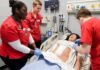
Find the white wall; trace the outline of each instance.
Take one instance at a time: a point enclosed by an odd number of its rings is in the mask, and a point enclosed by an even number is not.
[[[0,10],[1,8],[0,13],[0,25],[6,17],[10,14],[11,14],[10,11],[9,4],[9,0],[2,0],[2,2],[0,2]]]
[[[11,8],[9,6],[9,0],[2,0],[0,3],[0,10],[1,8],[0,13],[0,25],[3,21],[3,20],[7,18],[7,16],[11,15]],[[27,5],[28,9],[28,12],[30,10],[32,6],[32,1],[34,0],[20,0],[22,1]]]

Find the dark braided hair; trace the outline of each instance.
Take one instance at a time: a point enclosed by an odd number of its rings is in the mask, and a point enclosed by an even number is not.
[[[16,9],[20,10],[22,7],[22,6],[26,6],[23,2],[15,0],[9,0],[9,5],[12,9],[12,14],[14,15],[16,13]]]

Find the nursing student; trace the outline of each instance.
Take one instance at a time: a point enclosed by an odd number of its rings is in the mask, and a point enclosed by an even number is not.
[[[39,48],[40,48],[41,42],[41,33],[40,35],[41,31],[40,33],[40,27],[42,19],[42,17],[39,12],[40,12],[42,5],[42,4],[39,0],[35,0],[33,3],[33,8],[32,9],[28,14],[25,21],[26,21],[31,30],[30,31],[32,35],[33,39],[34,38],[36,46]]]
[[[91,12],[87,9],[85,8],[81,8],[77,13],[77,19],[80,21],[81,25],[81,46],[76,48],[77,51],[81,53],[88,54],[86,53],[90,53],[91,57],[90,60],[91,58],[91,64],[92,70],[100,70],[100,19],[97,18],[92,16]]]
[[[0,46],[0,57],[4,62],[10,69],[11,70],[19,70],[25,65],[27,61],[27,57],[25,57],[29,54],[34,54],[38,55],[41,53],[39,52],[40,50],[36,48],[34,41],[30,33],[30,30],[26,24],[23,20],[26,18],[27,12],[27,8],[25,4],[23,2],[14,0],[9,0],[9,4],[11,5],[9,5],[11,8],[12,14],[6,18],[6,19],[2,24],[0,30],[1,37],[2,41],[2,44]],[[32,44],[35,49],[36,50],[33,50],[27,47],[29,42],[31,44]],[[38,53],[35,52],[39,51],[38,52]]]

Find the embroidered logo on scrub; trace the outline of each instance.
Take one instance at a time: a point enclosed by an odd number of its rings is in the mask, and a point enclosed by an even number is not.
[[[28,36],[28,32],[30,31],[30,28],[23,28],[23,32],[24,31],[26,36]]]

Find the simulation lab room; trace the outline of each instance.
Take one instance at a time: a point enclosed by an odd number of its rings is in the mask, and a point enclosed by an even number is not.
[[[100,0],[2,0],[0,3],[0,54],[0,70],[100,70]]]

